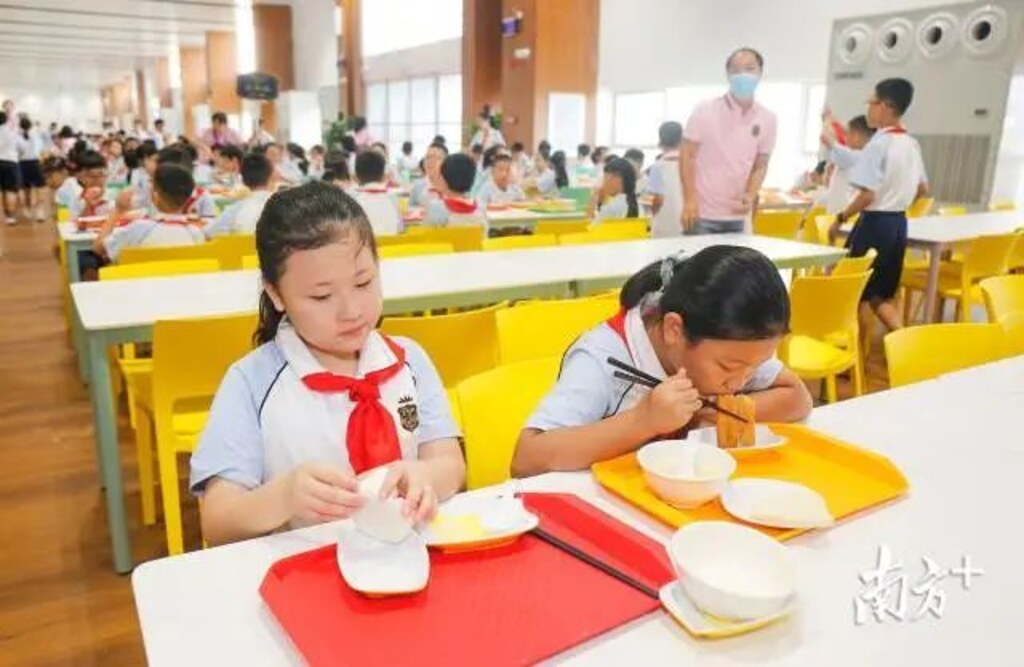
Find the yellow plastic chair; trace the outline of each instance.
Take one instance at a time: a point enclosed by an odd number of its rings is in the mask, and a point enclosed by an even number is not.
[[[816,242],[821,245],[839,247],[843,247],[845,240],[838,237],[834,243],[829,242],[829,231],[835,220],[835,215],[820,215],[814,217],[814,224],[817,231],[817,238]]]
[[[947,206],[939,207],[938,211],[938,215],[947,217],[956,216],[962,216],[967,214],[968,210],[966,206],[958,205],[953,206]]]
[[[416,243],[447,243],[451,244],[455,252],[481,251],[485,232],[483,226],[454,226],[428,229],[416,236]]]
[[[403,336],[413,339],[424,348],[434,364],[445,386],[453,387],[466,378],[495,367],[498,362],[498,346],[496,313],[507,307],[506,302],[484,308],[451,314],[433,316],[385,317],[380,330],[390,336]]]
[[[211,243],[203,243],[196,245],[145,247],[132,247],[124,248],[118,255],[118,264],[128,264],[142,262],[151,262],[177,260],[214,259],[220,262],[220,255],[215,245]]]
[[[877,255],[877,251],[871,247],[864,256],[858,257],[846,257],[839,260],[833,269],[830,275],[835,276],[839,276],[863,273],[871,270],[874,261]]]
[[[467,379],[455,387],[461,414],[467,467],[467,488],[472,489],[500,483],[510,478],[510,467],[518,438],[529,416],[556,381],[560,362],[558,356],[505,365]]]
[[[213,238],[210,243],[217,255],[223,270],[235,270],[243,268],[241,262],[244,256],[252,255],[256,252],[255,235],[224,235]]]
[[[791,289],[791,333],[787,335],[779,349],[779,358],[801,378],[812,380],[825,379],[827,400],[833,404],[837,399],[836,375],[852,368],[855,397],[863,393],[863,366],[859,341],[858,309],[860,298],[870,273],[864,273],[822,277],[794,277]]]
[[[619,309],[618,299],[596,296],[577,299],[532,302],[496,312],[500,364],[508,364],[533,359],[561,356],[580,335],[613,316]]]
[[[558,237],[564,234],[577,233],[582,233],[587,231],[590,225],[589,221],[583,220],[540,220],[534,226],[534,235],[554,235]]]
[[[935,202],[934,198],[930,197],[922,197],[913,202],[906,212],[907,218],[912,218],[923,217],[929,214]]]
[[[1005,343],[1004,352],[1007,356],[1013,356],[1024,355],[1024,311],[1017,311],[1006,315],[1001,318],[998,323],[1002,328],[1005,334],[1004,339]]]
[[[999,324],[967,323],[941,323],[905,328],[887,334],[884,339],[890,384],[893,388],[934,378],[947,373],[998,360],[1004,356],[1004,332]]]
[[[801,223],[804,219],[804,212],[800,210],[759,210],[754,214],[752,227],[754,235],[766,236],[789,240],[796,240]]]
[[[624,218],[622,219],[608,219],[600,221],[592,221],[588,228],[588,231],[600,233],[631,234],[644,239],[648,236],[650,223],[648,219],[644,218]]]
[[[982,280],[979,285],[983,295],[990,322],[997,322],[1012,314],[1024,313],[1024,275],[1008,275],[989,278]]]
[[[407,257],[425,255],[436,255],[449,254],[453,252],[452,244],[448,243],[408,243],[406,244],[399,244],[382,246],[378,248],[378,255],[383,259]]]
[[[1010,252],[1007,262],[1007,269],[1011,271],[1020,272],[1024,273],[1024,230],[1017,230],[1018,238]]]
[[[997,212],[1002,211],[1013,211],[1017,209],[1017,207],[1014,201],[1006,200],[1001,200],[990,203],[989,207],[989,211]]]
[[[206,422],[209,405],[230,365],[252,350],[252,335],[257,323],[255,314],[222,317],[164,321],[159,321],[154,325],[153,346],[153,372],[150,381],[140,385],[138,394],[139,434],[143,434],[143,442],[139,444],[140,460],[140,486],[144,495],[153,491],[150,426],[155,434],[158,465],[168,553],[174,555],[183,552],[183,543],[177,455],[193,451]]]
[[[65,206],[58,206],[57,211],[57,222],[68,222],[71,218],[70,214],[70,210]]]
[[[260,268],[258,255],[253,254],[241,257],[241,267],[243,270],[254,269],[258,269]]]
[[[545,247],[558,246],[558,237],[553,234],[532,234],[530,235],[515,235],[493,238],[488,238],[483,240],[482,245],[483,250],[489,251]]]
[[[1017,239],[1015,235],[982,236],[971,241],[962,263],[952,263],[941,268],[938,287],[941,300],[951,299],[957,301],[957,319],[962,322],[970,322],[970,304],[982,302],[983,298],[977,283],[985,278],[1001,275],[1006,272],[1010,252]],[[913,290],[924,292],[927,282],[927,272],[923,270],[906,272],[901,279],[901,285],[908,290],[907,305],[908,314]]]

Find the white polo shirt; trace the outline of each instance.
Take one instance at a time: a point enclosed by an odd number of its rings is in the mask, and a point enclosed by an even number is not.
[[[919,185],[928,182],[918,142],[900,128],[885,128],[878,130],[863,150],[850,173],[850,182],[853,186],[872,191],[875,196],[873,202],[867,211],[904,212],[915,199]]]

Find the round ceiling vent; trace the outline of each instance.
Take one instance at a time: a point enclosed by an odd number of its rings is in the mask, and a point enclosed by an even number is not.
[[[882,61],[888,63],[898,63],[904,61],[909,55],[913,48],[913,26],[907,19],[897,18],[884,23],[876,34],[876,52]]]
[[[841,62],[848,65],[860,65],[866,60],[870,53],[871,47],[871,30],[866,24],[859,23],[848,26],[839,34],[836,47],[838,56]]]
[[[919,24],[917,35],[918,48],[925,57],[935,59],[944,56],[952,51],[957,41],[958,21],[954,15],[944,12],[931,15]]]
[[[1010,27],[1006,11],[997,6],[987,5],[970,13],[963,22],[961,32],[961,39],[967,52],[975,56],[985,56],[993,54],[999,50],[1008,39]]]

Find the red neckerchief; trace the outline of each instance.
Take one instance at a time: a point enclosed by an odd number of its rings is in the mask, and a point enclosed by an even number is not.
[[[301,378],[306,387],[313,391],[328,393],[347,393],[356,406],[348,419],[346,438],[349,461],[356,474],[401,459],[401,450],[393,416],[380,401],[380,386],[398,374],[405,365],[405,351],[386,336],[381,336],[396,358],[396,362],[389,366],[366,374],[365,378],[354,378],[326,372],[312,373]]]
[[[907,132],[905,128],[901,126],[890,126],[892,127],[883,128],[877,131],[882,134],[906,134]]]
[[[98,215],[97,210],[102,206],[108,203],[105,199],[100,199],[94,203],[90,203],[86,200],[84,195],[85,191],[83,189],[83,194],[81,198],[85,205],[81,213],[80,217],[89,217]]]
[[[357,189],[359,192],[371,194],[387,194],[390,190],[386,187],[364,187],[362,186]]]
[[[205,193],[204,188],[197,186],[181,208],[181,213],[188,213]]]
[[[203,224],[201,220],[195,218],[191,218],[185,214],[182,213],[178,214],[159,214],[153,217],[153,221],[162,224],[183,226],[187,226],[191,225],[200,226]]]
[[[448,211],[458,214],[469,214],[474,213],[477,209],[477,205],[475,201],[471,199],[467,199],[459,197],[441,197]]]
[[[632,352],[629,348],[625,330],[625,320],[627,313],[626,308],[620,308],[620,310],[611,318],[605,322],[618,336],[626,347],[627,351],[632,361]]]

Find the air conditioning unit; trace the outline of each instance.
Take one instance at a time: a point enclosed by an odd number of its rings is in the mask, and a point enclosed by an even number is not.
[[[1015,192],[1003,195],[1015,198],[1024,160],[998,160],[1015,66],[1020,60],[1024,3],[1006,2],[989,4],[969,3],[920,10],[837,20],[833,25],[827,84],[826,103],[839,118],[846,119],[865,113],[865,103],[878,80],[900,76],[915,84],[915,99],[905,120],[909,131],[919,139],[932,190],[938,200],[982,204],[991,200],[997,179]]]

